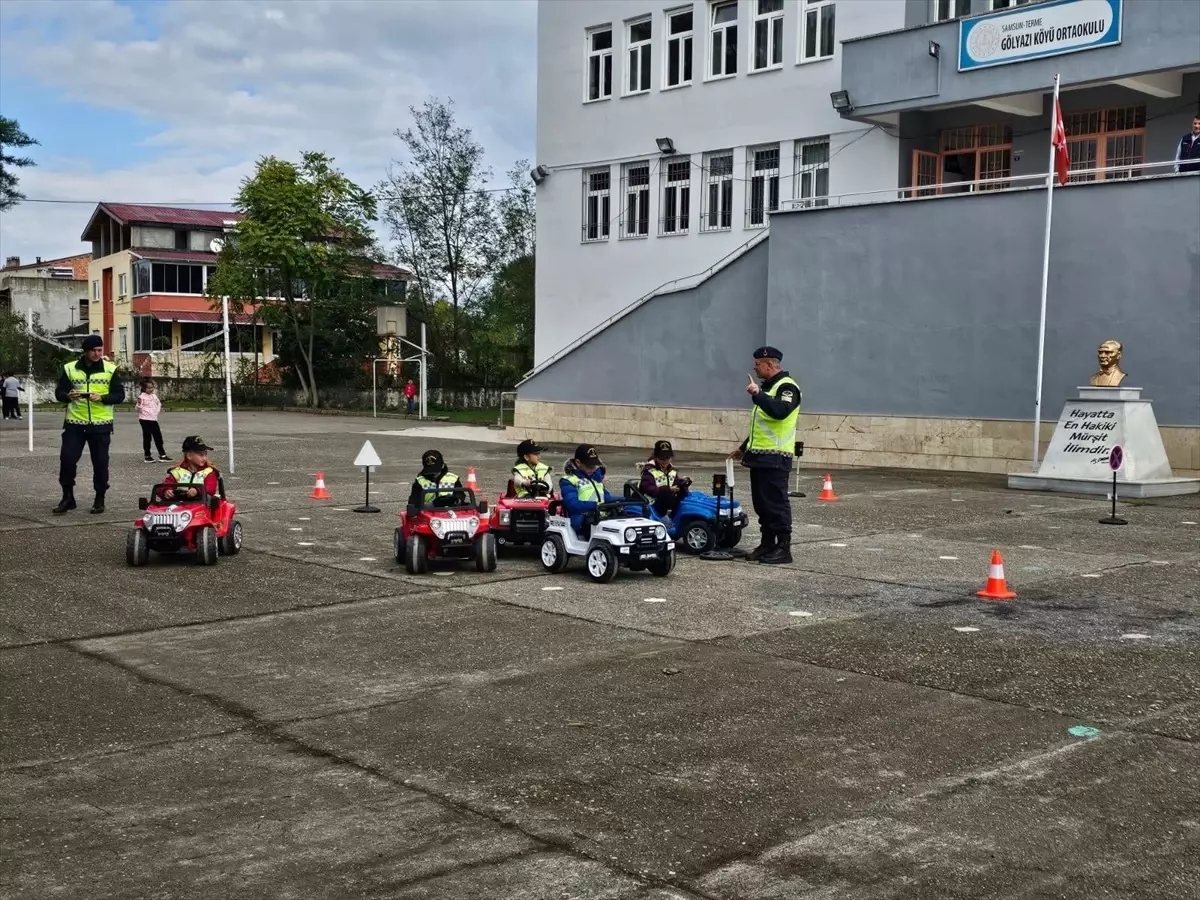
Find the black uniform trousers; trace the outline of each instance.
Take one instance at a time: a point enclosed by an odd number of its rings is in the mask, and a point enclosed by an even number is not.
[[[86,445],[90,453],[93,471],[93,483],[96,494],[105,494],[109,487],[109,452],[112,435],[112,431],[97,431],[66,427],[63,432],[60,454],[60,465],[59,482],[65,491],[73,490],[76,480],[77,466]]]
[[[752,504],[765,540],[768,535],[775,537],[784,536],[790,537],[792,528],[792,511],[788,496],[789,480],[789,471],[783,468],[773,467],[750,467],[750,480]]]

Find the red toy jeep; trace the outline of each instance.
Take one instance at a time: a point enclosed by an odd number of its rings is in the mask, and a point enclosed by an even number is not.
[[[496,570],[496,536],[489,531],[486,500],[477,501],[473,490],[463,487],[432,487],[426,491],[426,497],[433,496],[419,508],[408,508],[400,514],[400,526],[394,530],[394,553],[397,563],[405,566],[409,574],[425,574],[431,560],[446,560],[461,561],[474,559],[478,572],[490,572]]]
[[[506,494],[499,497],[489,519],[489,530],[496,535],[498,549],[529,544],[540,545],[544,537],[551,501],[558,499],[551,485],[545,481],[537,480],[528,485],[533,497],[517,498],[515,483],[510,478]]]
[[[132,566],[142,566],[148,562],[150,551],[161,553],[194,552],[201,565],[214,565],[219,555],[235,556],[241,549],[243,538],[242,524],[236,518],[236,506],[225,498],[223,479],[218,478],[218,495],[208,495],[202,484],[190,485],[163,483],[154,486],[149,498],[139,498],[139,508],[142,513],[127,536],[126,555],[127,563]],[[195,497],[187,496],[190,489],[198,491]]]

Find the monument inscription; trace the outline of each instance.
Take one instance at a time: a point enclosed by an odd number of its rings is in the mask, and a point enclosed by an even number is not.
[[[1065,444],[1061,449],[1063,453],[1083,455],[1091,465],[1106,465],[1111,448],[1116,442],[1119,419],[1116,410],[1075,407],[1069,409],[1062,422],[1062,429],[1066,436]]]

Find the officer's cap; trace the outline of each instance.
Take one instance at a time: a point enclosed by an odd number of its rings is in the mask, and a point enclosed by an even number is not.
[[[213,449],[211,446],[207,445],[203,438],[198,435],[192,435],[185,438],[182,445],[183,452],[207,452]]]
[[[444,466],[444,460],[442,454],[437,450],[432,449],[424,452],[422,459],[422,472],[440,472]]]
[[[582,444],[576,448],[574,459],[588,466],[601,466],[601,461],[598,452],[594,446]]]
[[[103,339],[98,335],[89,335],[83,339],[81,347],[85,351],[102,347],[103,345]]]
[[[774,347],[770,346],[764,346],[754,350],[753,359],[773,359],[781,361],[783,357],[781,351]]]
[[[527,454],[544,452],[544,448],[540,446],[530,439],[525,439],[518,444],[517,451],[518,457],[522,457]]]
[[[666,440],[660,440],[655,443],[653,451],[655,458],[673,458],[673,449],[671,443]]]

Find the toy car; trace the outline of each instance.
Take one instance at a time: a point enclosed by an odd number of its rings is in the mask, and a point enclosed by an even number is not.
[[[400,512],[400,526],[394,530],[394,553],[397,563],[404,565],[409,574],[425,574],[431,560],[448,560],[459,561],[474,559],[478,572],[491,572],[497,568],[496,536],[489,531],[486,500],[477,501],[473,490],[463,487],[431,487],[425,493],[425,497],[433,496],[418,509],[410,509]]]
[[[541,543],[549,515],[549,506],[552,500],[557,499],[551,485],[541,479],[530,482],[527,487],[533,496],[522,498],[516,496],[515,483],[510,479],[506,493],[498,498],[489,518],[489,531],[495,534],[499,551],[507,547]]]
[[[163,483],[154,486],[149,498],[139,498],[139,505],[142,515],[135,522],[127,537],[126,552],[127,563],[132,566],[143,566],[148,562],[150,552],[163,553],[193,552],[201,565],[214,565],[219,555],[234,556],[241,550],[243,539],[242,523],[236,518],[236,506],[225,497],[223,479],[218,478],[218,494],[208,495],[202,484],[190,485]],[[195,497],[187,496],[190,489],[198,489]]]
[[[561,499],[550,504],[548,521],[540,555],[544,568],[552,573],[563,572],[572,556],[585,558],[588,575],[595,582],[604,583],[612,581],[621,566],[633,571],[649,571],[652,575],[663,577],[671,573],[675,564],[675,544],[663,525],[645,517],[645,502],[624,500],[599,504],[591,517],[591,532],[589,538],[583,538],[575,532],[563,510]]]
[[[655,510],[652,500],[643,495],[638,481],[627,481],[624,488],[625,498],[646,502],[650,518],[667,525],[670,536],[679,543],[684,551],[693,554],[700,554],[716,549],[728,549],[737,545],[748,522],[748,517],[738,501],[723,496],[706,494],[691,489],[684,495],[669,522]]]

